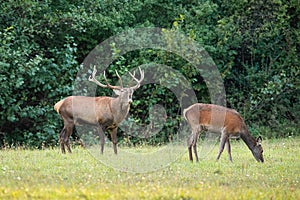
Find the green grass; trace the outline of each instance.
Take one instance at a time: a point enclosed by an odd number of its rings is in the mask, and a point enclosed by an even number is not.
[[[265,160],[265,164],[257,163],[243,141],[232,142],[232,149],[233,163],[229,162],[226,151],[224,151],[219,162],[214,162],[218,151],[217,145],[206,158],[198,163],[192,163],[188,161],[187,151],[177,160],[164,168],[150,173],[140,173],[122,172],[106,166],[93,157],[89,151],[78,147],[73,149],[73,154],[62,155],[58,149],[35,150],[17,149],[19,150],[5,149],[0,151],[0,199],[300,199],[300,138],[291,138],[287,139],[267,140],[263,142]],[[110,154],[111,148],[106,145],[104,154]],[[111,159],[115,159],[123,155],[111,156]],[[141,158],[147,160],[146,152],[145,156]]]

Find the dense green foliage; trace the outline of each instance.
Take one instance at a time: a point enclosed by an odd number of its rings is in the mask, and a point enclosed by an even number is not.
[[[300,29],[299,25],[300,7],[297,0],[286,1],[280,0],[256,1],[257,0],[201,1],[192,0],[186,1],[164,1],[154,0],[132,1],[108,0],[51,0],[47,1],[23,0],[8,0],[0,3],[0,85],[0,139],[11,144],[23,144],[33,146],[52,145],[56,144],[62,122],[53,109],[54,103],[66,96],[72,95],[74,81],[80,65],[88,54],[96,45],[117,34],[132,28],[143,27],[159,27],[174,31],[180,31],[203,46],[216,63],[224,81],[228,106],[236,109],[244,116],[253,133],[269,137],[287,136],[299,134],[299,80],[300,64],[298,56],[300,51]],[[148,49],[130,52],[119,57],[109,68],[111,75],[116,68],[122,74],[134,67],[152,62],[168,65],[181,72],[190,82],[200,102],[209,102],[210,98],[205,84],[200,74],[182,58],[169,52],[155,49]],[[173,93],[166,88],[155,85],[147,85],[134,94],[134,103],[131,111],[137,123],[148,123],[148,107],[158,103],[164,106],[169,117],[161,134],[151,139],[151,143],[165,142],[174,132],[181,111],[177,105],[172,105],[176,100]],[[105,95],[111,95],[110,91],[105,91]],[[166,71],[164,79],[169,79]],[[113,49],[117,53],[119,49]]]

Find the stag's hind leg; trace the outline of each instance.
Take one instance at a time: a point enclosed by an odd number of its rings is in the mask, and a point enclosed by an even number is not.
[[[70,135],[72,134],[74,125],[64,125],[64,127],[60,133],[60,138],[59,140],[61,148],[62,153],[64,154],[66,153],[65,148],[66,145],[67,147],[67,149],[69,153],[72,153],[70,145]]]
[[[64,138],[64,141],[67,147],[67,149],[69,153],[72,153],[70,145],[70,137],[73,132],[74,125],[70,125],[66,128],[67,132],[66,130],[67,133]]]
[[[65,145],[64,140],[66,132],[66,128],[64,126],[63,129],[61,131],[59,135],[59,141],[62,153],[65,154],[66,153],[65,149]]]

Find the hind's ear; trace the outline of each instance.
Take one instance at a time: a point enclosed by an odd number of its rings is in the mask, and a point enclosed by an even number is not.
[[[262,142],[262,138],[263,137],[259,136],[256,138],[256,142],[260,144]]]

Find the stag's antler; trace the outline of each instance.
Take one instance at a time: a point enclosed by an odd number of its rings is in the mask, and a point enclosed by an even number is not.
[[[97,72],[96,67],[95,65],[94,68],[92,75],[90,75],[89,80],[90,81],[95,83],[99,86],[105,88],[109,88],[119,90],[123,88],[122,80],[118,73],[117,74],[117,70],[116,73],[117,75],[120,80],[120,82],[121,86],[113,86],[108,83],[105,73],[105,70],[103,73],[106,84],[107,85],[105,85],[101,83],[97,80],[96,80],[95,76]]]
[[[135,90],[140,87],[140,83],[143,81],[144,77],[144,70],[143,72],[139,66],[140,76],[140,80],[139,80],[135,77],[135,73],[133,74],[132,74],[129,72],[130,75],[137,83],[135,86],[131,87],[134,91]]]

